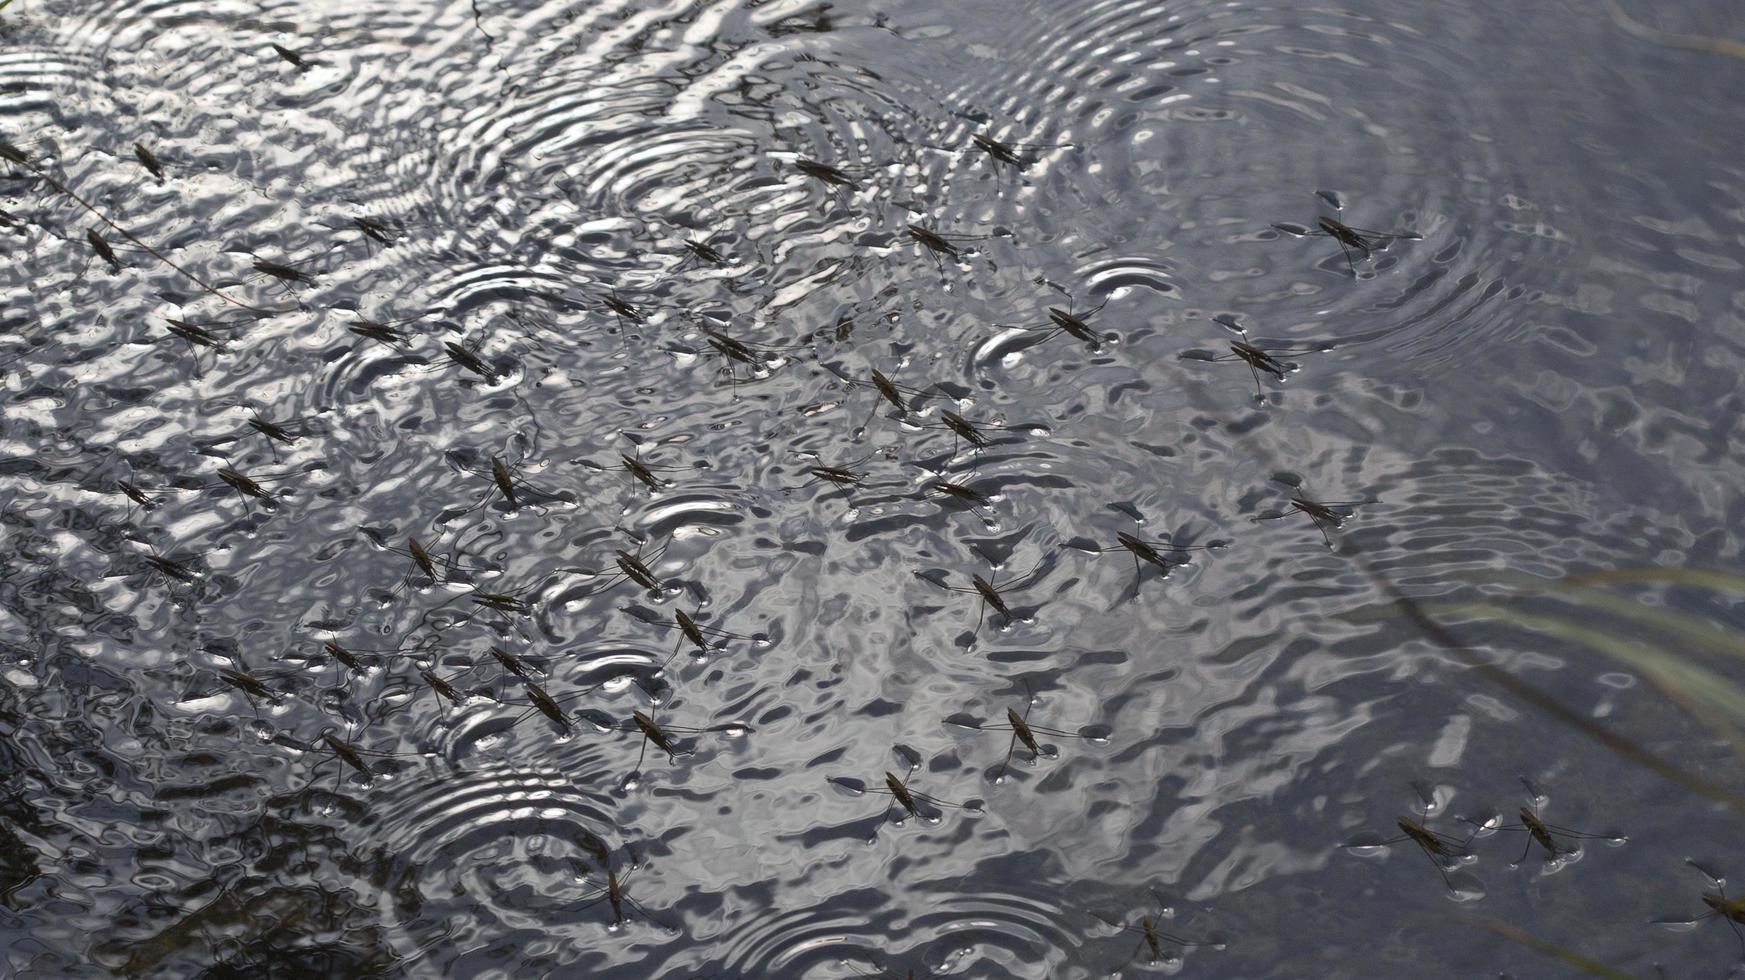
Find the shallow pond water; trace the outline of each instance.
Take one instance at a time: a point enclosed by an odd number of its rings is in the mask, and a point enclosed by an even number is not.
[[[921,2],[17,1],[0,11],[3,441],[0,447],[0,950],[7,975],[733,978],[1580,975],[1565,946],[1629,974],[1727,975],[1742,947],[1719,921],[1676,932],[1655,922],[1694,918],[1738,856],[1740,759],[1656,659],[1606,655],[1608,638],[1659,651],[1745,628],[1737,591],[1693,586],[1620,593],[1615,610],[1654,609],[1713,630],[1686,642],[1629,616],[1600,630],[1485,604],[1517,583],[1616,569],[1739,568],[1745,235],[1744,28],[1731,4],[1543,3]],[[1521,809],[1596,835],[1522,855]],[[1441,857],[1389,839],[1406,817],[1446,836]],[[1037,756],[1008,730],[1008,709],[1036,728]]]

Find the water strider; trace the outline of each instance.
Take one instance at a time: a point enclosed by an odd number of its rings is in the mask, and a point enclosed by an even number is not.
[[[365,216],[353,216],[350,220],[355,228],[366,237],[385,246],[394,245],[399,238],[393,228],[383,221]]]
[[[1071,293],[1065,287],[1039,276],[1036,281],[1054,288],[1067,296],[1069,303],[1066,308],[1052,306],[1046,307],[1047,323],[1037,324],[997,323],[993,325],[998,329],[1023,331],[1042,334],[1042,344],[1064,334],[1094,349],[1100,350],[1105,340],[1088,321],[1107,306],[1107,298],[1096,306],[1082,312],[1075,312]]]
[[[868,378],[853,377],[826,363],[825,369],[849,386],[859,388],[871,388],[876,394],[875,402],[865,419],[851,431],[851,438],[858,441],[864,434],[874,417],[878,415],[883,404],[897,409],[900,418],[907,418],[914,410],[914,403],[929,395],[925,390],[899,384],[894,376],[887,376],[876,367],[871,369]]]
[[[680,470],[685,467],[669,464],[652,463],[642,459],[639,446],[636,456],[624,453],[619,453],[620,463],[625,472],[638,482],[642,484],[652,493],[667,489],[673,485],[673,481],[662,478],[657,474],[656,470]]]
[[[854,178],[850,177],[848,173],[836,167],[803,158],[795,158],[792,162],[793,167],[804,175],[832,187],[852,187],[857,186]]]
[[[687,239],[681,243],[687,254],[687,261],[694,261],[716,267],[727,267],[730,263],[730,259],[705,240]]]
[[[1113,921],[1096,912],[1089,912],[1092,916],[1109,925],[1139,936],[1138,943],[1126,959],[1127,964],[1137,961],[1140,956],[1149,953],[1150,962],[1155,965],[1176,963],[1180,958],[1174,950],[1204,947],[1219,950],[1226,949],[1226,944],[1219,940],[1190,940],[1162,930],[1161,923],[1172,913],[1156,890],[1148,888],[1156,909],[1141,913],[1136,922]]]
[[[53,189],[84,210],[129,242],[146,252],[208,293],[230,305],[262,315],[272,315],[283,311],[257,307],[233,298],[203,277],[167,256],[164,252],[146,243],[114,220],[44,167],[31,159],[24,150],[9,142],[0,139],[0,158],[23,168],[34,178],[48,183]],[[93,229],[87,234],[87,240],[98,253],[115,269],[119,268],[119,260],[113,260],[113,251],[106,240]]]
[[[120,273],[122,266],[110,243],[95,229],[87,230],[87,240],[98,257],[109,266],[112,272]]]
[[[978,596],[978,618],[971,632],[972,641],[978,635],[989,608],[1000,614],[1004,623],[1009,624],[1015,616],[1005,597],[1007,592],[1022,589],[1034,584],[1040,574],[1046,570],[1049,558],[1045,555],[1026,573],[1008,581],[1003,587],[996,587],[998,573],[993,574],[991,579],[985,579],[978,573],[971,574],[969,587],[953,586],[928,573],[916,572],[915,576],[945,590]]]
[[[279,58],[288,64],[300,70],[306,69],[308,65],[303,56],[298,52],[274,42],[269,42],[269,46]]]
[[[499,382],[500,376],[497,370],[478,353],[462,344],[452,341],[444,341],[444,352],[451,362],[462,370],[470,373],[493,385]]]
[[[1020,142],[1001,140],[980,132],[970,134],[972,148],[981,151],[995,166],[1004,165],[1018,171],[1025,169],[1033,160],[1032,154],[1037,150],[1048,149],[1071,148],[1073,143],[1061,143]]]
[[[1348,264],[1348,268],[1353,278],[1357,278],[1353,252],[1366,260],[1395,240],[1413,241],[1422,238],[1417,233],[1408,231],[1387,233],[1353,227],[1333,217],[1323,216],[1318,218],[1315,230],[1294,224],[1284,223],[1273,224],[1273,228],[1298,237],[1330,237],[1338,243]]]
[[[1025,684],[1027,695],[1023,712],[1019,713],[1015,708],[1008,707],[1006,711],[1007,724],[1003,726],[997,725],[978,725],[972,726],[982,731],[1009,731],[1013,733],[1008,745],[1008,749],[994,778],[995,783],[1002,782],[1016,748],[1021,742],[1031,756],[1032,765],[1045,755],[1044,749],[1036,737],[1037,733],[1063,738],[1103,740],[1106,736],[1067,731],[1038,725],[1031,725],[1028,720],[1036,699]]]
[[[421,679],[438,695],[448,700],[457,707],[465,705],[467,699],[451,682],[427,669],[421,669],[417,670]]]
[[[841,488],[843,500],[853,506],[853,491],[861,486],[866,477],[866,473],[854,468],[879,453],[875,450],[859,458],[840,465],[823,464],[821,460],[806,467],[807,480],[800,484],[783,488],[784,493],[793,493],[823,483]]]
[[[917,222],[909,222],[903,232],[912,244],[920,246],[925,254],[932,260],[939,271],[943,274],[945,261],[958,262],[962,260],[966,246],[970,243],[987,240],[997,236],[947,233]]]
[[[919,764],[915,763],[903,778],[890,771],[883,772],[882,789],[861,786],[857,782],[833,777],[828,781],[858,794],[885,795],[891,797],[893,804],[909,816],[926,823],[938,823],[939,813],[929,813],[927,809],[959,809],[972,813],[982,813],[981,802],[974,800],[959,802],[949,801],[911,788],[908,784]]]
[[[1522,779],[1531,799],[1531,805],[1518,807],[1519,822],[1512,825],[1501,825],[1501,816],[1494,816],[1481,821],[1465,820],[1476,828],[1475,832],[1482,835],[1494,832],[1522,833],[1526,835],[1520,856],[1514,861],[1513,866],[1521,865],[1536,845],[1543,851],[1548,869],[1554,870],[1566,860],[1580,856],[1579,844],[1566,844],[1562,842],[1589,839],[1605,840],[1614,844],[1622,844],[1628,839],[1619,834],[1597,834],[1574,830],[1548,823],[1540,816],[1539,809],[1545,799],[1531,783]]]
[[[160,182],[165,179],[165,171],[157,157],[141,143],[135,142],[133,148],[136,160],[155,178]]]
[[[1288,511],[1266,513],[1252,519],[1254,523],[1277,520],[1296,514],[1306,516],[1321,534],[1328,549],[1333,547],[1328,530],[1342,528],[1345,521],[1351,518],[1358,505],[1376,502],[1370,499],[1328,501],[1315,499],[1298,485],[1287,502]]]
[[[408,339],[396,327],[389,323],[363,318],[356,318],[346,328],[354,334],[388,346],[398,347],[409,343]]]
[[[1725,922],[1738,940],[1741,960],[1745,960],[1745,930],[1740,929],[1745,923],[1745,897],[1727,896],[1725,878],[1711,872],[1692,859],[1686,858],[1685,863],[1705,877],[1713,888],[1700,892],[1699,899],[1706,910],[1693,918],[1657,919],[1655,924],[1682,931],[1693,930],[1712,919]]]
[[[1466,838],[1458,838],[1430,828],[1418,816],[1402,815],[1394,822],[1401,835],[1392,838],[1371,840],[1355,840],[1342,846],[1354,850],[1379,849],[1398,843],[1409,842],[1435,866],[1450,894],[1456,896],[1482,896],[1482,890],[1470,886],[1465,889],[1457,885],[1454,875],[1465,861],[1473,856],[1469,847],[1480,831],[1477,827]],[[1463,873],[1463,878],[1471,878]]]

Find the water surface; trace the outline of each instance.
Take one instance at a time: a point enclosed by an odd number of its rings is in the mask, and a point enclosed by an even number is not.
[[[1745,139],[1736,122],[1745,60],[1622,25],[1690,36],[1742,36],[1729,4],[1633,5],[1622,22],[1599,3],[893,2],[15,2],[0,17],[0,131],[30,157],[4,184],[4,347],[0,904],[6,973],[22,976],[782,977],[917,976],[1543,976],[1571,968],[1479,924],[1500,920],[1636,973],[1723,975],[1741,951],[1721,924],[1675,934],[1650,923],[1700,914],[1706,881],[1684,859],[1729,871],[1738,813],[1619,755],[1471,666],[1480,658],[1609,730],[1738,791],[1736,756],[1634,672],[1589,650],[1466,622],[1452,651],[1385,601],[1472,595],[1498,576],[1655,565],[1739,568]],[[1510,832],[1477,839],[1452,888],[1410,844],[1354,853],[1415,811],[1438,831],[1530,804],[1527,778],[1558,825],[1629,837],[1548,866]],[[1326,217],[1403,237],[1366,256],[1276,229]],[[1166,575],[1117,548],[1120,532],[1186,545]],[[903,419],[863,386],[874,369],[926,394]],[[880,790],[887,770],[951,806],[909,815]],[[1294,493],[1358,503],[1340,528],[1290,512]],[[1244,337],[1288,364],[1282,380],[1221,356]],[[1037,760],[994,726],[1027,707],[1047,751]],[[1041,331],[1051,306],[1086,314],[1099,342]],[[614,581],[616,549],[644,556],[660,590]],[[542,715],[495,645],[561,704],[563,728]],[[217,297],[73,202],[63,188],[228,297]],[[701,656],[671,628],[678,610],[720,631]],[[633,711],[679,730],[673,757],[642,740]],[[1160,961],[1134,930],[1164,902],[1168,935]],[[1745,625],[1736,603],[1674,596],[1725,627]],[[713,346],[705,327],[762,347],[746,365]],[[860,486],[804,485],[818,464],[861,473]],[[953,256],[914,243],[910,223],[958,236]],[[999,164],[971,136],[1039,145]],[[1001,589],[1011,616],[981,609],[972,574]],[[205,326],[222,350],[172,335],[170,318]],[[412,536],[442,565],[434,582],[403,552]],[[221,466],[257,479],[270,501],[220,483]],[[949,409],[986,436],[979,451],[942,424]],[[930,490],[942,478],[989,496],[974,506]],[[360,317],[392,325],[400,346],[352,332]],[[636,906],[600,901],[609,866]],[[837,187],[795,168],[800,158],[840,169]],[[118,271],[91,253],[88,230],[115,244]],[[481,607],[478,594],[519,596],[525,613]],[[307,274],[296,284],[254,271],[263,259]],[[622,456],[655,465],[653,489],[628,474]],[[287,425],[290,444],[248,427],[251,417]],[[492,459],[513,471],[514,500],[494,487]]]

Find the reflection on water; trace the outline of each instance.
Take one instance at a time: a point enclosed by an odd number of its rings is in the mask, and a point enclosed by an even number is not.
[[[1409,616],[1496,606],[1492,578],[1638,566],[1738,566],[1745,178],[1730,109],[1744,79],[1723,6],[1276,4],[643,0],[329,4],[17,0],[0,14],[3,457],[0,587],[0,914],[8,974],[712,977],[1537,974],[1562,966],[1533,936],[1631,970],[1723,971],[1737,953],[1718,927],[1669,938],[1649,921],[1731,908],[1683,859],[1727,872],[1736,758],[1648,662],[1619,664],[1563,631],[1461,621],[1453,643]],[[1608,836],[1512,861],[1542,806],[1558,825]],[[1672,586],[1653,601],[1737,630],[1737,602]],[[1666,622],[1636,615],[1617,627],[1650,644]]]

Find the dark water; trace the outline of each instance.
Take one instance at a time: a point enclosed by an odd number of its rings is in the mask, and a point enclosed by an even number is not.
[[[887,2],[16,2],[0,15],[0,130],[30,158],[5,181],[0,716],[0,953],[10,976],[915,977],[1566,975],[1575,969],[1481,924],[1500,921],[1638,974],[1725,976],[1742,951],[1723,923],[1677,934],[1651,923],[1702,913],[1703,866],[1738,873],[1739,814],[1603,745],[1494,678],[1521,677],[1576,715],[1738,791],[1737,757],[1629,667],[1584,649],[1469,623],[1452,651],[1385,601],[1471,595],[1493,577],[1650,565],[1739,568],[1745,313],[1745,59],[1625,28],[1603,3]],[[1525,776],[1558,825],[1625,837],[1549,864],[1512,831],[1480,837],[1449,879],[1409,845],[1354,851],[1415,812],[1437,831],[1531,804]],[[1735,5],[1710,0],[1627,15],[1664,33],[1745,38]],[[1333,216],[1360,228],[1413,233],[1366,256],[1273,228]],[[927,394],[903,420],[860,380],[875,368]],[[1284,513],[1295,488],[1313,499],[1359,501],[1341,528]],[[992,730],[1027,697],[1044,746],[1041,760]],[[1138,584],[1118,533],[1215,549],[1162,551]],[[1282,381],[1226,357],[1238,331],[1291,366]],[[69,191],[226,296],[219,299],[73,202]],[[908,222],[979,239],[937,256],[907,237]],[[660,590],[615,581],[614,549],[643,554]],[[1070,302],[1101,339],[1029,330]],[[675,647],[674,612],[738,635]],[[887,772],[963,810],[877,795]],[[821,463],[855,470],[862,484],[793,490]],[[674,757],[642,741],[632,711],[673,727]],[[1044,144],[1001,166],[971,136]],[[763,346],[746,365],[723,355],[703,328]],[[490,647],[561,703],[561,728]],[[399,347],[352,333],[358,317],[393,322]],[[402,552],[412,535],[442,564],[434,583]],[[979,607],[972,574],[1000,588],[1011,617]],[[990,496],[974,507],[929,490],[942,477]],[[987,439],[979,453],[941,424],[950,409]],[[837,188],[794,169],[796,155],[842,169]],[[1745,627],[1745,611],[1723,600],[1700,610],[1725,628]],[[222,350],[178,340],[169,318],[204,326]],[[1159,960],[1137,930],[1167,901]],[[261,483],[265,500],[218,482],[226,465]],[[628,474],[619,454],[660,465],[653,490]],[[515,501],[492,489],[492,457],[514,470]],[[294,265],[310,283],[255,274],[255,260]],[[622,922],[601,894],[608,866],[622,881]],[[92,255],[87,230],[114,242],[119,272]],[[281,445],[246,424],[258,415],[299,437]],[[453,363],[445,342],[475,351],[485,376]],[[519,596],[526,611],[479,606],[478,593]]]

